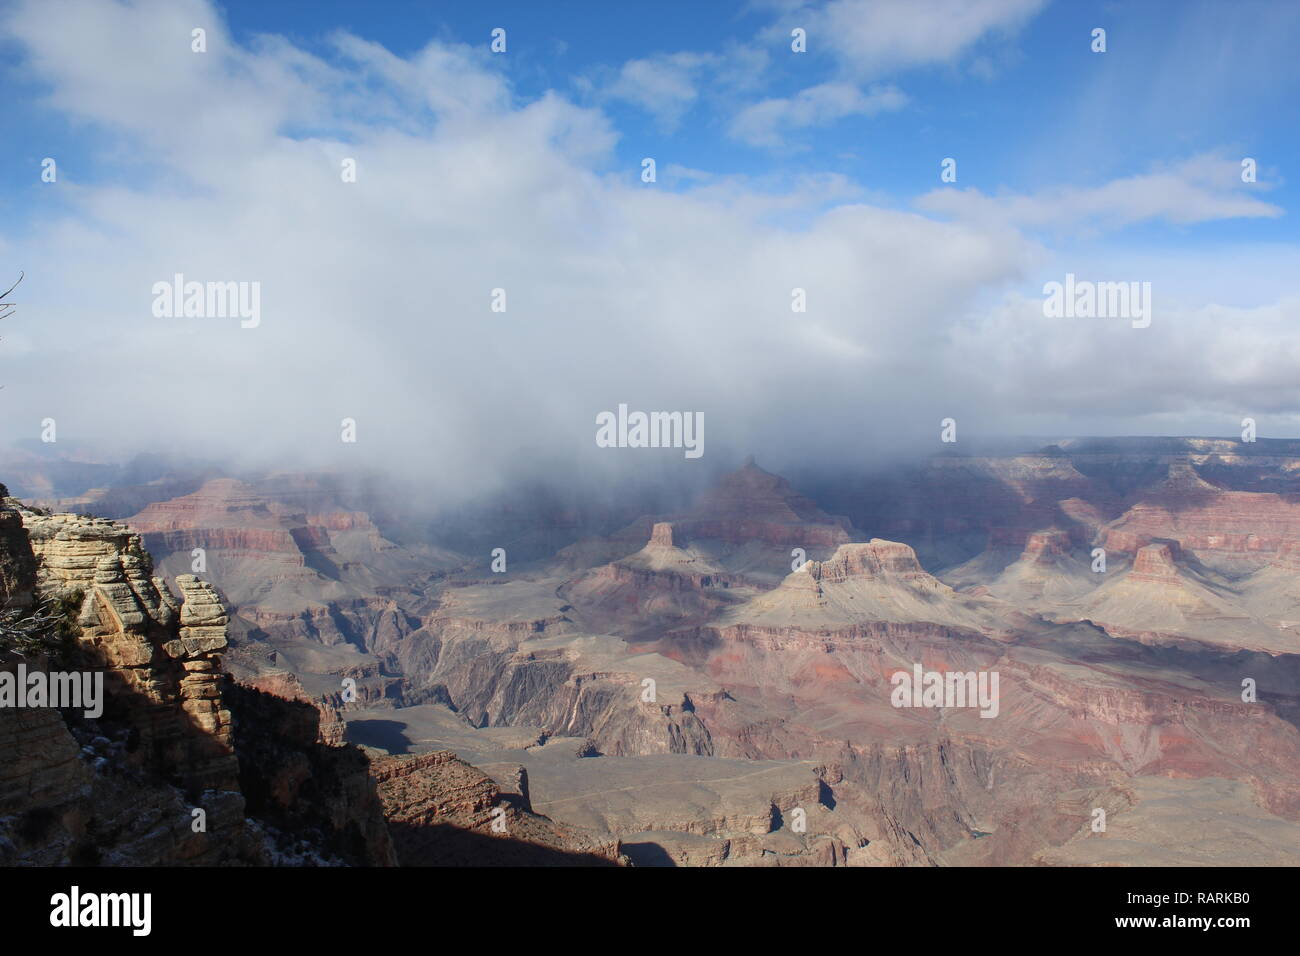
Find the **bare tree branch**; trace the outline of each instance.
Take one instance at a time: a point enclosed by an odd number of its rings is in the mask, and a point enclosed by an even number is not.
[[[13,292],[13,291],[25,276],[25,272],[20,272],[19,278],[11,287],[0,294],[0,319],[6,318],[14,312],[14,307],[13,303],[4,301],[6,296]]]
[[[55,650],[67,633],[71,614],[80,600],[79,592],[62,599],[49,598],[39,599],[33,604],[20,605],[14,599],[18,591],[16,582],[10,573],[4,572],[0,574],[0,652],[10,652],[26,657]]]

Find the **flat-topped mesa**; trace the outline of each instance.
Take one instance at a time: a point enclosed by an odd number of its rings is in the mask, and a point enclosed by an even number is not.
[[[914,550],[906,544],[878,539],[865,543],[851,543],[840,545],[832,557],[822,562],[810,561],[806,571],[812,580],[824,583],[838,583],[854,578],[872,578],[884,576],[914,578],[930,577],[919,564]]]
[[[1068,532],[1056,528],[1029,533],[1020,559],[1035,564],[1052,564],[1058,559],[1068,557],[1071,544],[1071,539]]]
[[[756,627],[796,634],[899,625],[927,628],[938,626],[958,627],[992,636],[1007,634],[1012,612],[1002,602],[958,592],[924,570],[909,544],[878,539],[841,545],[826,561],[809,561],[799,570],[789,573],[775,590],[762,592],[716,619],[714,623],[723,635],[733,634],[732,628]]]
[[[1129,577],[1141,580],[1153,580],[1166,581],[1178,577],[1176,561],[1179,555],[1177,543],[1168,542],[1158,542],[1143,546],[1137,552]]]

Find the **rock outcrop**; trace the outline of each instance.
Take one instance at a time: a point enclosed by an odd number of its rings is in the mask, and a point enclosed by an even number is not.
[[[374,774],[393,836],[398,859],[403,866],[442,865],[493,866],[616,865],[624,862],[617,838],[595,835],[556,823],[533,812],[525,794],[506,795],[490,777],[445,750],[410,756],[385,756],[374,759]]]
[[[0,754],[4,755],[0,804],[0,851],[16,862],[145,864],[252,862],[259,858],[258,838],[246,829],[231,734],[231,717],[223,702],[219,651],[225,648],[224,612],[206,584],[187,581],[185,599],[193,602],[188,613],[152,573],[152,565],[137,536],[111,521],[71,515],[47,515],[16,507],[13,499],[3,501],[0,524],[8,532],[0,545],[0,561],[10,568],[31,568],[24,588],[67,607],[76,637],[70,646],[53,646],[37,659],[19,660],[11,654],[0,666],[103,674],[104,712],[96,718],[49,708],[0,708]],[[13,529],[14,520],[22,521],[24,535]]]
[[[108,716],[128,723],[138,735],[140,764],[167,773],[184,786],[207,790],[234,790],[238,767],[230,743],[230,714],[222,702],[220,653],[225,649],[227,616],[211,586],[190,575],[181,586],[184,605],[176,600],[163,580],[153,575],[152,557],[143,549],[140,537],[116,522],[83,516],[45,515],[23,510],[22,519],[30,537],[41,593],[76,604],[75,619],[80,632],[74,660],[79,666],[103,671],[106,689],[114,705]]]
[[[306,692],[296,674],[274,671],[237,684],[223,668],[230,616],[212,585],[195,575],[178,575],[179,599],[157,575],[138,535],[114,521],[72,514],[45,515],[0,494],[0,570],[4,571],[6,609],[28,608],[40,597],[68,607],[73,640],[26,661],[0,649],[0,671],[69,669],[103,674],[105,699],[101,716],[47,707],[0,706],[0,864],[207,865],[393,865],[398,862],[391,831],[401,832],[409,863],[453,863],[478,836],[477,808],[465,803],[456,780],[473,777],[497,801],[504,798],[482,773],[463,763],[389,765],[382,774],[395,818],[388,820],[370,759],[361,748],[345,742],[341,715]],[[530,839],[492,840],[489,855],[503,863],[551,862],[608,863],[619,860],[616,841],[595,841],[531,813],[522,781],[511,812],[517,829]],[[412,804],[393,798],[398,779],[419,799]],[[438,818],[436,835],[424,832],[429,814]]]
[[[314,854],[325,860],[337,860],[354,865],[395,866],[396,861],[383,810],[371,775],[370,761],[360,748],[340,742],[336,716],[322,717],[322,712],[290,674],[278,679],[263,680],[260,687],[234,683],[228,691],[237,720],[234,742],[238,756],[240,785],[250,813],[279,834],[306,837]]]
[[[1014,609],[988,597],[957,592],[922,569],[912,548],[902,543],[873,539],[869,542],[844,544],[826,561],[810,561],[786,577],[778,588],[762,594],[720,616],[716,623],[723,628],[739,624],[779,627],[796,626],[806,629],[838,628],[866,622],[937,623],[994,634],[1004,633],[1019,616]]]

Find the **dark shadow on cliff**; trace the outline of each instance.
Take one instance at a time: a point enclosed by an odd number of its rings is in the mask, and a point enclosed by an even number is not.
[[[311,834],[327,849],[353,865],[383,865],[387,838],[381,803],[369,773],[370,759],[355,745],[331,746],[318,740],[322,713],[310,702],[284,698],[229,680],[222,695],[234,718],[233,742],[239,765],[239,784],[246,800],[248,814],[287,832]]]
[[[621,844],[621,849],[634,866],[641,867],[676,867],[677,863],[660,844],[651,842]]]
[[[531,867],[578,866],[611,867],[618,864],[595,854],[568,852],[503,836],[494,836],[446,824],[415,824],[390,821],[389,827],[400,865],[406,867],[436,866],[459,867]]]
[[[345,739],[350,743],[375,748],[396,755],[410,754],[413,741],[405,734],[408,724],[400,721],[383,719],[364,719],[348,722]]]
[[[0,849],[0,859],[40,860],[39,865],[93,867],[115,858],[126,865],[199,865],[216,862],[253,864],[233,842],[221,846],[225,788],[212,778],[207,760],[223,753],[211,736],[177,705],[170,713],[155,700],[124,684],[105,680],[102,715],[89,719],[77,708],[38,708],[32,713],[56,714],[80,764],[70,776],[74,788],[13,795],[0,812],[11,811],[16,818],[15,843]],[[190,833],[192,808],[213,810],[208,852],[181,852],[155,838],[168,830]],[[29,659],[27,663],[43,670],[104,670],[107,664],[100,648],[80,643],[56,659]],[[45,741],[42,753],[29,755],[30,771],[39,777],[54,773],[59,759],[67,759],[57,736]],[[159,685],[166,694],[178,695],[174,676],[158,671]],[[0,747],[0,763],[12,757]]]

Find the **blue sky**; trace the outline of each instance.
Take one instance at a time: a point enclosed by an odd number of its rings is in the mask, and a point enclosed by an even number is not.
[[[931,188],[935,155],[962,155],[964,180],[987,189],[1025,189],[1067,180],[1096,182],[1194,152],[1224,148],[1266,158],[1296,155],[1298,130],[1294,118],[1300,68],[1294,49],[1300,11],[1288,3],[1151,1],[1131,3],[1046,3],[1012,32],[983,34],[949,61],[900,68],[887,74],[912,98],[911,108],[876,118],[851,118],[799,138],[795,148],[773,152],[742,148],[725,136],[727,114],[702,101],[673,133],[665,133],[641,110],[618,102],[608,107],[624,137],[622,157],[667,151],[684,165],[723,173],[836,169],[871,187],[908,194]],[[787,95],[837,76],[838,63],[815,34],[804,57],[789,53],[786,32],[762,36],[776,25],[803,23],[802,11],[781,5],[669,2],[646,5],[581,2],[439,4],[419,3],[225,4],[235,36],[248,43],[260,32],[289,35],[309,48],[332,29],[345,29],[408,56],[430,39],[484,45],[493,27],[508,28],[511,54],[499,60],[521,96],[536,96],[548,89],[574,93],[580,77],[592,77],[632,60],[683,52],[722,55],[729,44],[755,45],[773,57],[760,86],[765,95]],[[1090,52],[1092,28],[1108,29],[1108,49],[1104,56]],[[973,72],[975,61],[988,61],[989,74]]]
[[[585,434],[590,411],[614,407],[617,387],[668,407],[707,405],[721,424],[717,440],[744,450],[781,443],[790,419],[826,406],[815,393],[779,406],[761,382],[814,381],[852,411],[839,428],[895,435],[961,406],[980,429],[1040,433],[1225,433],[1248,412],[1268,418],[1262,434],[1300,434],[1300,403],[1290,382],[1300,347],[1300,246],[1295,227],[1300,4],[955,0],[714,3],[314,3],[0,2],[5,62],[0,93],[13,146],[0,157],[0,254],[33,267],[23,290],[44,323],[11,329],[10,401],[30,417],[45,403],[108,430],[74,395],[55,402],[39,385],[72,342],[145,356],[199,340],[213,375],[224,361],[285,385],[191,399],[223,421],[230,403],[278,407],[296,435],[311,431],[313,373],[347,406],[390,418],[389,440],[476,443],[464,436],[537,416],[521,433]],[[205,271],[263,282],[275,316],[255,335],[155,321],[137,292],[159,275]],[[1154,284],[1156,321],[1150,329],[1042,322],[1041,286],[1067,273]],[[510,276],[531,319],[502,336],[464,317]],[[320,269],[331,257],[362,262],[385,291],[422,276],[438,289],[433,313],[409,294],[360,288],[349,269]],[[462,429],[393,416],[374,394],[402,382],[403,407],[446,403]],[[518,376],[521,351],[566,371],[572,394],[534,393]],[[467,405],[456,397],[494,373],[505,381],[501,401]],[[337,164],[354,155],[363,173],[354,190],[338,191]],[[819,308],[790,320],[789,289],[798,285]],[[437,384],[412,356],[451,352]],[[371,314],[372,340],[349,345],[356,313]],[[360,350],[378,371],[371,382],[345,363]],[[210,31],[206,55],[187,49],[193,25]],[[44,156],[59,160],[59,184],[39,181]],[[1240,182],[1242,157],[1258,161],[1258,183]],[[507,53],[488,51],[493,28],[507,30]],[[657,160],[658,182],[640,182],[641,159]],[[957,159],[957,183],[939,181],[943,158]],[[789,49],[794,27],[807,30],[807,54]],[[1106,29],[1106,53],[1090,50],[1095,27]],[[259,437],[271,448],[294,443],[283,433]]]
[[[988,192],[1033,190],[1061,183],[1093,185],[1206,151],[1258,158],[1268,200],[1289,209],[1297,188],[1284,175],[1285,161],[1300,149],[1300,126],[1294,120],[1300,87],[1300,57],[1293,55],[1300,28],[1300,5],[1272,2],[1045,3],[1007,28],[985,31],[944,61],[897,66],[880,75],[908,97],[907,107],[871,116],[852,116],[791,133],[776,149],[750,146],[728,135],[727,124],[745,101],[788,95],[844,75],[843,60],[814,32],[806,55],[791,54],[786,26],[810,20],[800,5],[667,2],[647,6],[585,2],[531,3],[323,2],[278,4],[238,0],[220,5],[235,41],[254,46],[264,34],[280,35],[328,60],[334,56],[327,38],[340,29],[381,44],[399,56],[411,56],[431,40],[485,47],[494,26],[508,29],[509,52],[488,62],[508,77],[515,95],[524,101],[552,90],[604,109],[620,133],[615,159],[634,179],[643,155],[710,173],[787,178],[801,174],[839,173],[882,200],[903,204],[935,187],[940,158],[959,158],[959,185]],[[31,165],[52,152],[72,158],[85,182],[120,172],[117,164],[103,162],[97,132],[38,105],[43,85],[11,69],[4,76],[9,125],[22,130],[21,148],[0,158],[10,208],[23,213],[31,189]],[[645,108],[601,93],[624,63],[683,53],[720,58],[717,68],[700,68],[692,78],[700,95],[669,128]],[[1293,240],[1297,231],[1287,217],[1249,221],[1227,218],[1199,229],[1148,230],[1141,238],[1210,245],[1222,240]],[[744,46],[770,57],[747,95],[709,91],[708,78],[727,67],[729,48]],[[1107,29],[1107,53],[1091,53],[1091,29]]]

